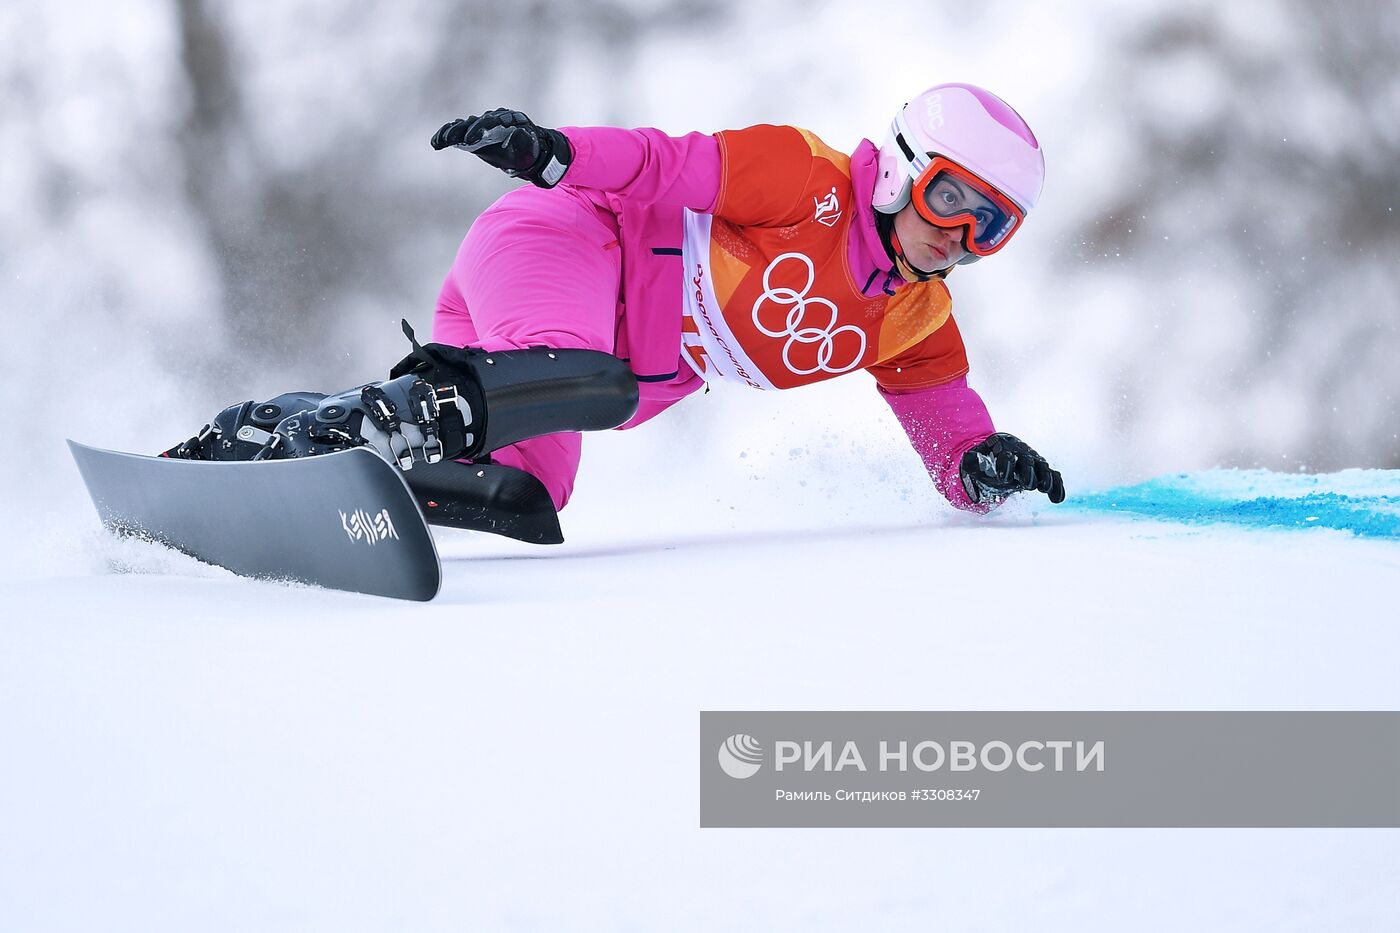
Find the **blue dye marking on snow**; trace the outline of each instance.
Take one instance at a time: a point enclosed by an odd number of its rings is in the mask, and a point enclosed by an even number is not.
[[[1213,470],[1159,477],[1137,484],[1074,496],[1065,504],[1075,510],[1114,513],[1189,524],[1226,523],[1258,528],[1328,528],[1352,532],[1358,536],[1400,539],[1400,470],[1349,470],[1334,474],[1284,474],[1261,470]]]

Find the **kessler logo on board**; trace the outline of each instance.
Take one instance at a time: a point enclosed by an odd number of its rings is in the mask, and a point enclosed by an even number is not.
[[[374,515],[362,509],[349,512],[339,511],[342,527],[350,540],[373,545],[384,540],[400,538],[386,507]]]

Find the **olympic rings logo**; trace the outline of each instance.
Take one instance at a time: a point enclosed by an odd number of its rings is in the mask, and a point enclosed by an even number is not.
[[[764,291],[755,302],[752,312],[753,322],[759,331],[772,338],[786,338],[781,358],[790,371],[798,375],[811,375],[820,371],[835,375],[849,371],[858,365],[866,350],[867,338],[865,332],[853,325],[835,326],[838,320],[838,312],[834,303],[824,298],[806,296],[816,280],[812,259],[799,252],[790,252],[777,256],[765,270],[763,276]],[[806,268],[806,281],[800,291],[786,286],[773,287],[770,281],[773,271],[786,260],[796,260]],[[834,367],[830,365],[835,352],[836,337],[844,332],[854,333],[859,339],[859,348],[849,363]],[[759,317],[764,305],[770,301],[779,306],[788,306],[784,330],[773,330],[765,326]],[[805,369],[796,367],[790,359],[794,346],[816,344],[816,366]],[[829,319],[823,327],[812,326],[805,319],[808,308],[819,305],[826,309]]]

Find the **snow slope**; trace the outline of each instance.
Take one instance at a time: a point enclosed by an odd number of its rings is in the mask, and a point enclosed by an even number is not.
[[[1166,522],[1106,514],[1127,492],[1078,497],[1065,509],[1018,501],[986,521],[951,513],[920,498],[895,508],[878,493],[852,495],[856,516],[785,491],[769,509],[727,479],[717,495],[751,511],[696,505],[679,525],[655,497],[620,519],[614,502],[584,496],[565,516],[570,543],[548,550],[462,533],[444,533],[445,589],[433,604],[412,604],[237,579],[154,547],[108,540],[85,513],[65,514],[0,594],[8,610],[0,634],[0,930],[393,930],[1048,929],[1393,930],[1400,919],[1400,832],[1385,830],[705,830],[698,829],[699,709],[1391,709],[1400,707],[1400,626],[1392,604],[1400,579],[1400,542],[1325,528],[1287,531]],[[1158,485],[1241,500],[1308,481],[1222,473]],[[1314,481],[1307,494],[1394,496],[1397,477],[1375,472]]]

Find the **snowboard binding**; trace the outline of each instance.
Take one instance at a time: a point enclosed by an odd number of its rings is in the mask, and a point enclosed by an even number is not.
[[[473,443],[474,436],[466,427],[474,421],[471,408],[451,384],[435,387],[417,377],[403,376],[380,383],[369,384],[321,399],[314,410],[297,413],[279,422],[253,459],[279,459],[317,455],[356,446],[371,446],[386,460],[407,472],[417,463],[435,464],[444,459],[444,452],[463,449]]]
[[[420,378],[406,376],[380,383],[371,383],[333,395],[303,392],[289,393],[259,404],[249,401],[226,408],[192,438],[164,452],[162,456],[184,459],[257,461],[321,455],[359,446],[370,446],[387,461],[408,472],[417,463],[438,463],[447,451],[462,450],[475,439],[464,426],[472,421],[471,409],[450,384],[436,389]]]

